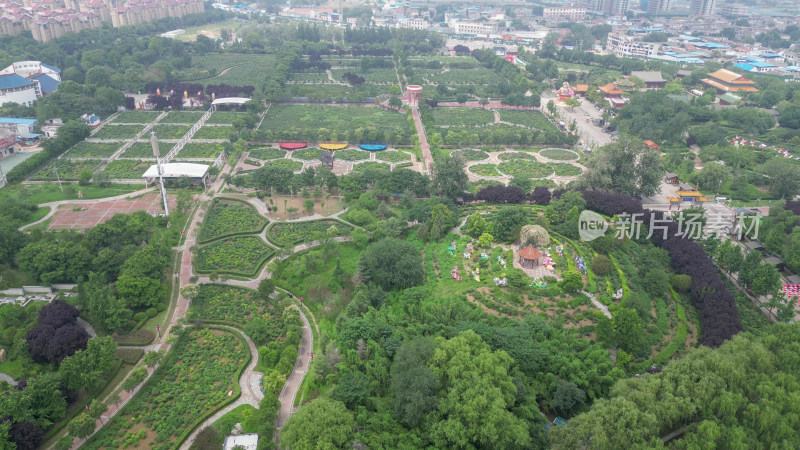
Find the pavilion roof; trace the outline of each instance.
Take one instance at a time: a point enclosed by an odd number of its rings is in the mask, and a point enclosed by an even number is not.
[[[519,256],[525,259],[530,260],[537,260],[544,255],[530,244],[523,248],[518,251]]]

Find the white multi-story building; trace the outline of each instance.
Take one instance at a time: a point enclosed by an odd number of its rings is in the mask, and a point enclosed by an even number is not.
[[[56,90],[61,78],[61,70],[38,61],[20,61],[12,64],[0,71],[0,105],[7,103],[16,103],[30,106],[38,97]]]
[[[649,0],[647,12],[650,14],[657,14],[670,11],[672,7],[672,0]]]
[[[651,58],[657,56],[661,46],[659,43],[643,42],[639,41],[633,37],[617,33],[609,33],[608,37],[607,48],[614,54],[619,57]]]
[[[30,106],[37,98],[42,96],[41,90],[38,81],[28,79],[13,73],[12,74],[0,75],[0,106],[9,103],[15,103]]]
[[[543,18],[550,20],[568,20],[575,21],[583,19],[586,15],[587,11],[586,7],[570,6],[568,7],[545,7],[543,10]]]
[[[418,18],[412,18],[402,17],[398,19],[397,26],[399,28],[403,28],[421,30],[427,30],[429,26],[428,22],[426,20]]]
[[[693,14],[698,15],[713,15],[716,10],[716,0],[692,0],[690,9]]]
[[[488,22],[470,22],[456,21],[451,25],[456,34],[466,34],[487,35],[497,33],[499,29],[498,23]]]
[[[721,15],[742,16],[749,15],[748,7],[747,5],[732,3],[722,3],[716,8],[716,12]]]
[[[0,75],[16,74],[26,78],[31,78],[41,74],[45,74],[58,81],[61,81],[61,70],[55,67],[43,63],[39,61],[18,61],[20,62],[15,62],[1,71],[0,70]]]

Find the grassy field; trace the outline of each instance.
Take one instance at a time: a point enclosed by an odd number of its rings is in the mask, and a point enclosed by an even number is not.
[[[226,29],[231,31],[235,31],[241,26],[241,22],[236,20],[230,20],[226,21],[203,25],[187,28],[185,33],[176,37],[176,40],[184,42],[192,42],[196,40],[198,34],[205,34],[217,37],[219,37],[222,29]]]
[[[208,77],[189,81],[205,85],[212,84],[227,84],[237,86],[255,86],[262,82],[265,78],[274,68],[274,56],[270,55],[236,54],[211,54],[193,58],[192,68],[208,72]]]
[[[58,183],[54,183],[29,185],[9,185],[0,190],[0,200],[11,198],[17,198],[29,200],[33,203],[38,204],[64,200],[77,199],[77,191],[72,195],[59,189]],[[113,184],[106,188],[102,188],[94,185],[79,188],[83,193],[83,199],[100,199],[124,194],[144,189],[144,183],[140,184]]]

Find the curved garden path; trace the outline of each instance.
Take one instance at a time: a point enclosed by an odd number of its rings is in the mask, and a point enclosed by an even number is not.
[[[0,373],[0,382],[6,382],[13,386],[17,386],[17,381],[12,377],[9,375],[4,373]]]
[[[67,204],[74,204],[78,205],[83,204],[94,204],[100,202],[112,201],[126,199],[138,196],[155,190],[155,187],[151,187],[140,190],[116,196],[99,199],[83,199],[65,200],[43,203],[38,205],[38,207],[50,207],[50,212],[42,218],[34,222],[21,226],[17,231],[23,231],[28,228],[44,222],[54,216],[57,211],[59,206]]]
[[[77,324],[83,328],[84,328],[90,337],[90,338],[94,338],[97,336],[96,332],[91,324],[85,320],[79,317],[77,319]]]
[[[597,308],[602,312],[604,316],[610,319],[613,317],[609,310],[607,306],[598,301],[594,295],[582,289],[581,293],[587,296],[590,300],[595,306]]]
[[[313,349],[313,334],[311,330],[310,324],[301,307],[295,306],[298,310],[303,321],[302,335],[301,342],[298,348],[298,357],[291,373],[287,378],[286,382],[278,397],[281,406],[278,413],[275,424],[276,428],[275,439],[277,445],[279,442],[279,431],[287,422],[291,416],[296,410],[294,406],[295,399],[304,378],[309,369],[311,360],[311,356]]]

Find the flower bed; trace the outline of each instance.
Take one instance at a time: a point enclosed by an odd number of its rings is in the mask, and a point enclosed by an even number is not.
[[[555,174],[559,176],[576,176],[581,175],[582,171],[579,167],[566,163],[558,163],[553,165],[555,170]]]
[[[531,160],[536,161],[536,156],[530,153],[516,152],[505,152],[499,154],[498,157],[501,161],[518,160]]]
[[[212,329],[188,329],[179,339],[175,347],[154,376],[113,420],[104,427],[85,445],[88,449],[139,447],[162,449],[172,448],[181,433],[191,428],[197,419],[205,413],[215,410],[229,399],[228,392],[238,390],[238,381],[235,377],[249,360],[249,349],[242,339],[230,332]],[[149,437],[150,442],[138,442]]]
[[[389,164],[373,161],[369,161],[367,162],[359,163],[354,165],[353,170],[356,171],[371,169],[386,170],[390,170],[390,166]]]
[[[545,164],[534,161],[520,160],[511,160],[511,161],[500,163],[497,168],[506,175],[527,178],[544,178],[553,174],[554,168],[549,164]]]
[[[296,222],[276,223],[270,226],[267,236],[271,242],[283,247],[313,241],[317,239],[317,234],[327,232],[332,226],[337,228],[334,236],[348,236],[350,233],[350,227],[334,220],[320,220],[318,221]]]
[[[352,149],[348,149],[344,150],[334,151],[334,158],[347,161],[356,161],[365,160],[369,159],[369,152],[360,150]]]
[[[259,345],[274,340],[283,334],[285,327],[279,314],[269,314],[269,303],[265,302],[254,290],[241,287],[218,284],[200,284],[198,288],[198,296],[192,300],[191,313],[204,320],[228,322],[245,329],[248,323],[255,317],[266,320],[266,326],[259,327],[260,332],[258,336],[250,336]]]
[[[233,127],[223,126],[203,126],[197,131],[193,137],[193,139],[229,139],[230,135],[236,131]]]
[[[275,167],[280,167],[288,169],[294,172],[302,169],[303,165],[301,162],[288,159],[276,159],[278,160],[269,161],[264,164],[264,167],[268,166]]]
[[[255,159],[262,160],[277,159],[282,158],[286,155],[286,151],[281,149],[275,148],[257,148],[249,150],[249,157]]]
[[[140,125],[120,125],[108,124],[89,137],[100,139],[133,139],[144,127]]]
[[[471,108],[433,108],[433,116],[435,123],[439,126],[462,127],[470,127],[478,125],[486,125],[494,121],[494,113],[490,110]]]
[[[267,219],[258,214],[254,207],[242,201],[237,200],[219,199],[215,199],[204,219],[198,240],[201,244],[223,236],[234,234],[253,233],[260,231],[267,222]]]
[[[315,160],[319,158],[324,152],[323,150],[316,148],[305,148],[292,151],[291,157],[307,161]]]
[[[150,142],[135,142],[124,152],[119,156],[122,158],[135,158],[155,160]],[[159,142],[159,149],[162,156],[169,152],[175,144],[163,142]]]
[[[71,158],[107,158],[113,155],[122,145],[121,143],[94,143],[82,141],[73,146],[66,152],[65,156]]]
[[[254,236],[245,236],[243,237],[233,237],[217,241],[200,248],[197,253],[197,271],[203,273],[217,272],[248,276],[254,276],[263,264],[275,251],[259,238]]]
[[[504,175],[498,171],[496,164],[477,164],[469,167],[468,170],[474,174],[480,176],[497,177]]]
[[[489,154],[483,150],[471,149],[464,149],[460,150],[456,150],[451,153],[453,155],[461,155],[465,161],[479,161],[484,160],[489,158]]]
[[[410,154],[405,152],[397,151],[384,151],[376,153],[376,159],[389,162],[395,163],[403,161],[409,161],[412,159]]]
[[[227,148],[225,144],[219,143],[202,143],[190,142],[183,147],[177,155],[181,158],[215,158],[218,156]]]
[[[111,162],[104,168],[102,172],[108,175],[110,179],[140,179],[144,173],[153,163],[152,161],[126,160],[117,160]]]
[[[76,180],[79,172],[85,169],[94,171],[101,165],[103,161],[98,159],[94,160],[76,160],[58,159],[51,162],[32,177],[31,180],[54,181],[59,179],[63,181],[67,180],[71,181]],[[58,178],[54,172],[57,167]]]
[[[171,125],[157,124],[150,130],[156,133],[156,136],[160,139],[180,139],[188,132],[191,127],[190,125]]]
[[[159,123],[172,123],[189,124],[193,124],[197,122],[202,116],[204,112],[198,111],[170,111]]]
[[[550,148],[539,151],[542,156],[552,160],[567,161],[580,159],[577,153],[570,150],[559,149],[555,148]]]
[[[149,123],[153,121],[157,118],[160,113],[156,111],[140,111],[127,111],[122,113],[114,119],[112,123],[138,123],[145,124]]]

